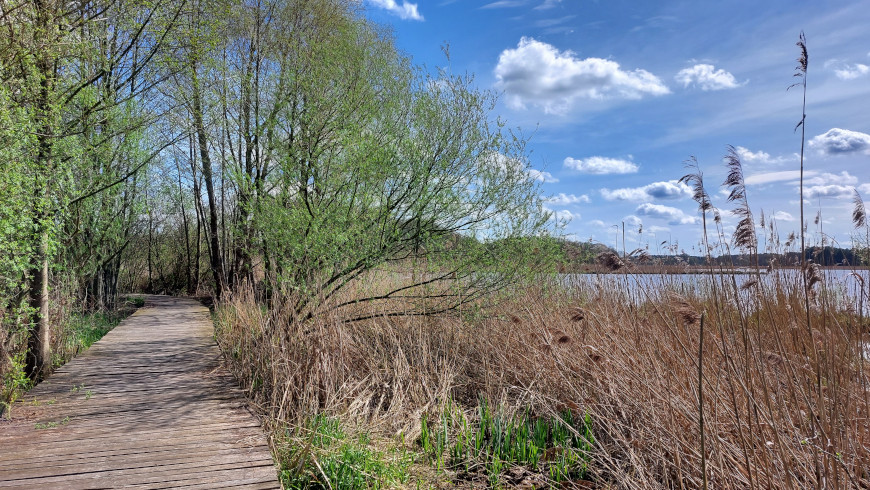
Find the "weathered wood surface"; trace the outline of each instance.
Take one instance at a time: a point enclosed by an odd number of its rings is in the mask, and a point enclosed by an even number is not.
[[[232,488],[271,489],[280,488],[266,439],[257,419],[246,409],[245,401],[230,375],[220,367],[220,352],[212,337],[213,329],[207,310],[195,300],[147,295],[146,305],[85,352],[58,370],[11,409],[12,419],[0,421],[0,488],[110,488],[125,487],[150,488]]]

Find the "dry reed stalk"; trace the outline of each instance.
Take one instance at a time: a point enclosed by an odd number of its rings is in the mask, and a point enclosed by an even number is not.
[[[750,302],[738,287],[724,287],[732,278],[717,276],[719,297],[712,298],[712,286],[682,290],[681,302],[695,312],[707,310],[702,344],[697,329],[679,325],[660,305],[671,304],[679,285],[662,276],[661,284],[636,293],[624,289],[631,276],[604,277],[570,290],[551,289],[529,290],[472,323],[459,317],[376,318],[346,325],[334,318],[303,328],[278,306],[267,312],[256,305],[251,294],[241,293],[218,308],[219,337],[229,362],[277,429],[296,426],[315,413],[329,412],[389,435],[401,431],[412,445],[423,413],[436,413],[448,398],[472,415],[479,396],[504,404],[507,410],[550,414],[567,407],[592,416],[596,441],[589,469],[597,484],[621,488],[700,488],[706,479],[710,488],[789,488],[853,482],[867,485],[868,402],[866,369],[858,346],[861,335],[857,313],[836,309],[826,300],[827,289],[819,289],[820,308],[810,311],[815,325],[828,325],[813,337],[805,329],[789,327],[800,323],[803,289],[800,277],[759,283]],[[819,400],[815,393],[816,371],[830,381]],[[387,287],[384,277],[364,283],[367,288]],[[687,311],[682,322],[700,319]],[[366,304],[369,313],[377,314],[377,307]]]

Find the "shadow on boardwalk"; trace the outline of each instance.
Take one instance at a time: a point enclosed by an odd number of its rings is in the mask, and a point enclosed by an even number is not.
[[[207,309],[191,299],[147,296],[146,305],[78,357],[66,364],[11,408],[12,421],[0,421],[0,488],[112,488],[130,486],[141,488],[280,488],[265,436],[256,418],[246,410],[244,397],[229,374],[220,368],[219,351],[212,337],[213,329]]]

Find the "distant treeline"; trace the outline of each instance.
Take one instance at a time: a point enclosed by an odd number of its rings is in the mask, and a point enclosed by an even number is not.
[[[559,245],[561,251],[562,269],[572,270],[579,266],[596,263],[598,258],[602,253],[610,251],[620,256],[627,255],[626,261],[646,264],[701,266],[709,265],[706,257],[686,254],[656,255],[618,251],[599,243],[563,240]],[[862,251],[829,246],[821,247],[812,246],[807,248],[805,258],[823,266],[854,266],[867,265],[867,261],[862,259]],[[773,266],[787,267],[800,265],[800,251],[793,251],[782,253],[759,253],[757,264],[764,267]],[[710,259],[714,266],[755,266],[756,256],[748,254],[733,254],[714,257]]]
[[[805,258],[824,266],[846,266],[863,265],[859,253],[853,250],[828,246],[824,247],[814,247],[807,247]],[[799,266],[801,262],[799,251],[780,253],[764,253],[758,254],[758,264],[765,267],[770,265],[777,266]],[[652,259],[669,265],[682,263],[693,266],[707,265],[707,258],[700,256],[691,256],[687,254],[672,255],[654,255]],[[754,255],[744,254],[734,254],[714,257],[710,260],[716,265],[752,266],[756,263]]]

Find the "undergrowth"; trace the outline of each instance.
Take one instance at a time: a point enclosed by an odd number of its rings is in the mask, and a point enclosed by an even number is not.
[[[591,418],[588,414],[576,415],[569,409],[555,416],[532,416],[528,408],[520,413],[509,414],[503,407],[493,411],[485,398],[480,398],[476,418],[472,419],[461,407],[448,400],[439,416],[431,420],[424,415],[421,422],[420,444],[423,452],[436,469],[447,469],[459,472],[461,478],[474,479],[483,476],[489,487],[498,488],[505,483],[503,474],[510,468],[522,468],[520,472],[514,472],[514,483],[532,485],[536,482],[542,485],[560,484],[585,479],[589,455],[594,443]]]
[[[393,488],[407,484],[410,478],[410,468],[413,463],[413,456],[407,449],[387,441],[378,448],[367,432],[351,433],[345,428],[339,418],[318,413],[301,426],[285,429],[278,444],[281,481],[286,489],[345,489],[352,490]]]

